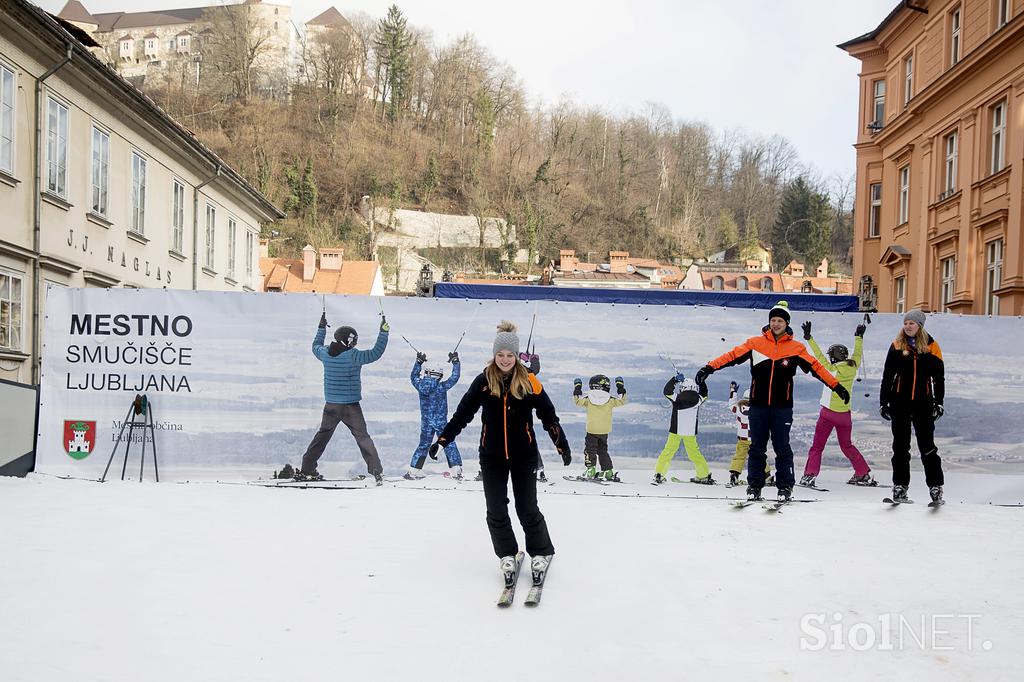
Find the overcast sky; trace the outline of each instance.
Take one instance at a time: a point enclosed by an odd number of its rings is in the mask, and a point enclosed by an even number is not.
[[[853,173],[859,62],[834,46],[874,28],[897,4],[895,0],[732,0],[607,0],[600,2],[519,0],[514,6],[471,0],[395,0],[412,25],[431,30],[439,45],[467,32],[518,73],[533,100],[552,104],[563,98],[616,113],[639,112],[647,101],[665,104],[676,119],[705,121],[719,131],[737,128],[766,135],[779,134],[793,142],[803,160],[824,173]],[[208,0],[81,0],[91,12],[134,11],[206,5]],[[384,15],[392,0],[341,0],[336,2],[339,11],[360,10],[376,18]],[[293,0],[293,17],[300,25],[329,7],[333,0]],[[66,0],[44,0],[39,4],[50,12],[60,11]]]

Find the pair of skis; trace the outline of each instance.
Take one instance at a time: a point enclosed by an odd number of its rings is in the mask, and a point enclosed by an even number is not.
[[[516,566],[514,572],[506,572],[504,576],[505,583],[497,603],[498,608],[507,608],[512,605],[520,572],[525,556],[524,552],[518,552],[516,556]],[[535,607],[539,605],[546,577],[553,555],[548,555],[546,568],[541,571],[531,571],[532,584],[524,603],[528,607]]]
[[[736,509],[742,509],[752,505],[761,501],[763,509],[771,513],[780,513],[783,507],[793,502],[793,500],[786,500],[768,501],[761,499],[759,500],[739,500],[730,502],[730,506]]]
[[[908,498],[899,500],[896,500],[890,497],[883,498],[883,503],[887,503],[894,507],[903,504],[914,504],[914,501]],[[945,504],[945,500],[930,501],[927,506],[931,508],[935,509]]]

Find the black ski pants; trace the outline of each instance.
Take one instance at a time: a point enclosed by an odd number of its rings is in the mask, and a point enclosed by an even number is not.
[[[776,484],[778,488],[792,488],[795,481],[793,458],[793,453],[790,442],[790,434],[793,418],[793,409],[789,407],[774,407],[751,405],[749,411],[749,424],[750,446],[748,456],[748,482],[750,486],[759,489],[765,485],[767,458],[767,446],[770,438],[776,457]]]
[[[930,487],[944,485],[944,478],[941,462],[934,441],[934,420],[932,416],[932,404],[930,400],[891,406],[890,410],[893,439],[892,449],[893,485],[909,486],[911,477],[910,471],[911,455],[911,429],[913,428],[925,473],[926,484]]]
[[[503,457],[482,456],[480,462],[486,506],[486,520],[495,554],[499,557],[514,555],[519,551],[508,510],[508,482],[511,481],[516,512],[525,534],[526,552],[532,556],[555,554],[545,519],[539,508],[537,498],[537,483],[534,471],[536,460],[533,453],[529,452],[520,457],[507,460]]]
[[[608,434],[595,434],[587,433],[585,437],[584,454],[584,463],[587,468],[594,467],[600,464],[601,471],[607,471],[613,468],[612,461],[608,449]]]

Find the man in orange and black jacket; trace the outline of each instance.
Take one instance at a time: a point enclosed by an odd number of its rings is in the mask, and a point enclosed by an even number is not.
[[[711,361],[696,374],[695,379],[698,384],[704,384],[707,376],[720,369],[750,361],[751,374],[749,423],[750,445],[748,464],[748,498],[756,500],[761,499],[761,490],[764,485],[767,445],[770,437],[776,456],[776,480],[779,500],[790,500],[794,483],[793,453],[789,441],[793,412],[793,378],[797,368],[809,372],[832,389],[844,402],[849,403],[850,393],[808,352],[803,344],[795,340],[790,325],[791,315],[786,301],[780,301],[769,311],[769,324],[763,328],[760,336],[752,337],[730,351]]]

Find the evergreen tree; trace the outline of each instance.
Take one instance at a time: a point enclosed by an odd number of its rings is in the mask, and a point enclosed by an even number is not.
[[[778,269],[784,268],[794,258],[803,262],[809,270],[815,269],[822,259],[829,255],[831,247],[831,225],[833,216],[829,197],[811,186],[804,177],[799,176],[787,186],[783,194],[779,213],[772,235],[773,265]]]
[[[384,68],[382,98],[388,119],[393,123],[397,120],[410,96],[412,69],[412,53],[414,45],[414,38],[407,26],[407,19],[396,5],[391,5],[385,18],[379,20],[374,38],[374,47],[380,66]]]

